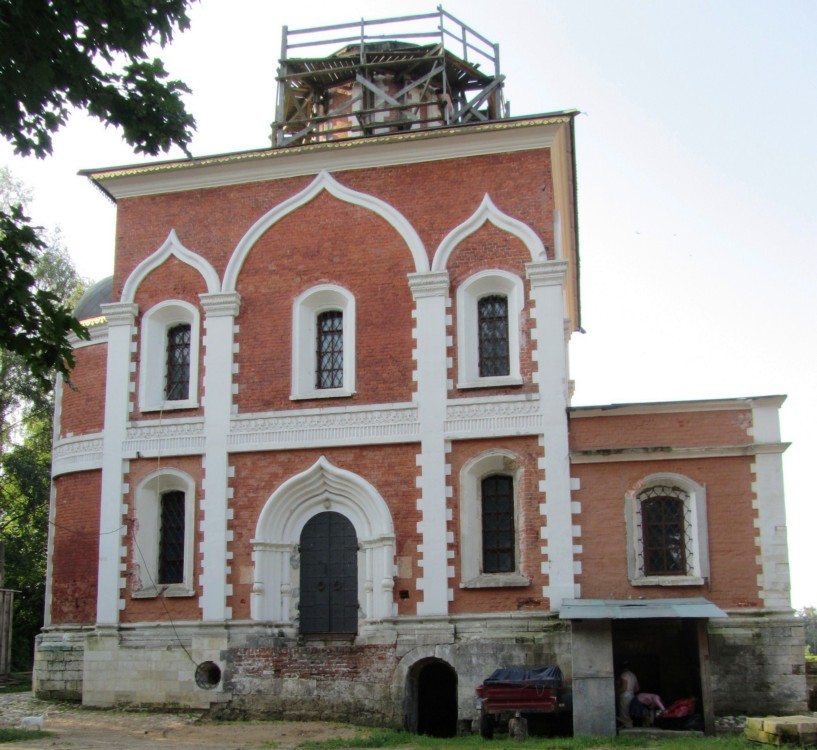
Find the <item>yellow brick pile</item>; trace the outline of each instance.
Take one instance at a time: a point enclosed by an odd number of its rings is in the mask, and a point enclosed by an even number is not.
[[[773,745],[789,745],[812,746],[817,745],[817,718],[808,716],[789,716],[787,717],[775,717],[747,718],[744,735],[751,742]]]

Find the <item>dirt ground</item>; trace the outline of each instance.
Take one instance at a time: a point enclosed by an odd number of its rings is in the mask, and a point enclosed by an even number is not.
[[[25,750],[80,750],[96,748],[111,750],[166,750],[170,748],[196,747],[200,750],[260,750],[264,748],[279,750],[292,750],[303,741],[353,737],[356,730],[352,727],[324,722],[212,722],[193,714],[175,714],[85,709],[72,704],[50,703],[33,699],[30,693],[0,694],[0,726],[17,727],[24,716],[46,715],[44,729],[52,734],[44,738],[2,744],[2,748]]]

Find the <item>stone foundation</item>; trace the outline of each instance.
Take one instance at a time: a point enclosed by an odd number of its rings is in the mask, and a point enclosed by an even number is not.
[[[303,639],[293,630],[255,623],[150,625],[49,630],[38,637],[35,667],[35,696],[46,699],[79,700],[90,707],[135,706],[207,710],[223,718],[317,719],[416,729],[419,702],[418,679],[428,665],[443,665],[455,675],[456,718],[464,727],[476,718],[475,688],[498,666],[556,664],[563,670],[567,690],[573,690],[573,637],[570,623],[552,615],[517,613],[497,616],[420,618],[366,624],[354,641]],[[799,714],[807,709],[802,623],[794,617],[754,615],[709,621],[713,703],[716,715]]]
[[[476,717],[475,688],[500,664],[558,664],[570,682],[570,627],[553,616],[526,615],[470,618],[405,619],[397,623],[368,624],[354,641],[304,639],[296,633],[257,624],[232,624],[226,627],[191,624],[136,626],[48,632],[38,640],[36,696],[45,698],[82,701],[87,706],[163,707],[208,710],[221,718],[319,719],[396,727],[411,726],[416,709],[416,682],[419,671],[428,663],[443,662],[454,670],[457,680],[457,719],[468,724]],[[217,681],[203,687],[196,681],[196,667],[207,662],[219,673]],[[67,672],[69,652],[73,668]]]
[[[806,695],[804,648],[804,627],[801,620],[793,616],[748,614],[744,615],[731,613],[728,619],[709,621],[709,632],[713,699],[716,715],[739,715],[798,714],[806,710]]]
[[[94,629],[77,627],[58,630],[45,631],[36,637],[36,641],[32,688],[35,696],[44,700],[82,701],[84,685],[84,652],[86,632]]]

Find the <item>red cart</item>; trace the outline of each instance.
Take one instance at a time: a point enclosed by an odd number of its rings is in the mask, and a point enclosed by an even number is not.
[[[570,703],[563,691],[563,675],[558,666],[537,667],[511,667],[496,669],[477,689],[480,733],[483,738],[492,739],[496,727],[505,724],[514,716],[519,716],[525,720],[551,717],[552,721],[545,722],[552,731],[564,722],[557,721],[570,712]]]

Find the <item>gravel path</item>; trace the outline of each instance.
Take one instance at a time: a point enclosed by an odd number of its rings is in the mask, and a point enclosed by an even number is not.
[[[336,738],[352,738],[357,731],[352,727],[321,722],[212,722],[195,714],[86,709],[75,704],[46,702],[32,698],[30,693],[0,694],[0,726],[18,727],[23,716],[45,715],[45,730],[52,734],[44,738],[4,744],[3,748],[26,750],[83,750],[96,748],[112,750],[166,750],[172,747],[195,747],[199,750],[260,750],[264,748],[292,750],[303,741]]]

